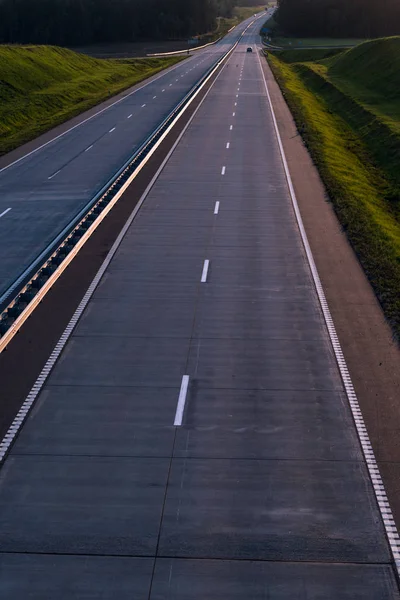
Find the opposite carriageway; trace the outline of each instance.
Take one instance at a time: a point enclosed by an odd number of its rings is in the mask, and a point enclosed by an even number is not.
[[[252,38],[244,40],[222,71],[121,236],[78,311],[76,318],[38,381],[35,406],[0,472],[0,591],[5,598],[79,598],[89,589],[93,597],[191,600],[208,598],[263,599],[323,598],[328,599],[399,599],[392,556],[328,331],[292,203],[267,98],[258,54],[246,55],[245,48]]]
[[[77,217],[90,207],[97,194],[105,189],[119,170],[151,136],[167,116],[173,112],[178,105],[218,60],[222,58],[237,41],[252,20],[248,20],[239,26],[216,45],[200,52],[177,66],[155,77],[149,82],[137,87],[121,99],[84,120],[54,139],[11,164],[6,164],[0,170],[0,249],[2,256],[0,267],[0,308],[4,308],[41,262],[59,242],[59,235],[72,227]]]

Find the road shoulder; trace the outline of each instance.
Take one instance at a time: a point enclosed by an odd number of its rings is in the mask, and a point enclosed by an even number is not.
[[[338,221],[316,168],[298,132],[290,111],[267,63],[264,59],[263,66],[300,209],[309,241],[353,382],[397,525],[400,525],[400,426],[399,394],[400,390],[400,350],[392,338],[392,334],[370,284]]]

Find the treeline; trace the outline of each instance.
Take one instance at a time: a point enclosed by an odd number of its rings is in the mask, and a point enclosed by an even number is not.
[[[230,17],[235,0],[0,0],[0,43],[32,43],[64,45],[68,46],[108,42],[128,42],[151,39],[182,39],[215,29],[217,15]]]
[[[315,36],[350,37],[368,38],[395,35],[400,34],[400,0],[278,0],[278,12],[276,19],[281,29],[286,33],[301,37]]]

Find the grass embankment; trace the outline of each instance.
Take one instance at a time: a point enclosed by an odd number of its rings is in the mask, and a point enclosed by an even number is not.
[[[136,83],[177,62],[182,59],[177,57],[121,60],[99,60],[61,48],[48,46],[0,46],[0,155],[5,153],[30,140],[42,133]]]
[[[400,36],[367,42],[327,58],[316,56],[314,61],[296,62],[293,52],[269,55],[269,61],[303,136],[323,179],[338,216],[373,286],[396,336],[400,340],[400,99],[398,93],[400,86]],[[303,51],[297,51],[297,61],[302,60]]]

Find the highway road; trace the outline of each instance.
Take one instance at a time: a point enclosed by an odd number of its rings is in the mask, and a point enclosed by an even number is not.
[[[267,94],[254,25],[239,43],[122,233],[62,339],[51,356],[5,442],[15,441],[0,472],[0,597],[9,600],[86,598],[152,600],[400,600],[396,570],[386,532],[385,502],[377,473],[370,479],[371,458],[365,459],[360,443],[361,416],[351,416],[357,400],[349,398],[350,380],[344,377],[326,308],[322,303],[305,237],[295,212]],[[34,407],[20,432],[20,424],[31,402]],[[367,434],[361,434],[364,450],[367,446]]]
[[[7,290],[18,277],[103,187],[206,72],[219,59],[236,43],[242,33],[255,18],[253,17],[242,23],[218,43],[197,52],[180,64],[160,74],[105,110],[99,110],[98,114],[20,160],[0,170],[0,256],[0,306]],[[259,27],[265,14],[260,13],[254,26]]]

